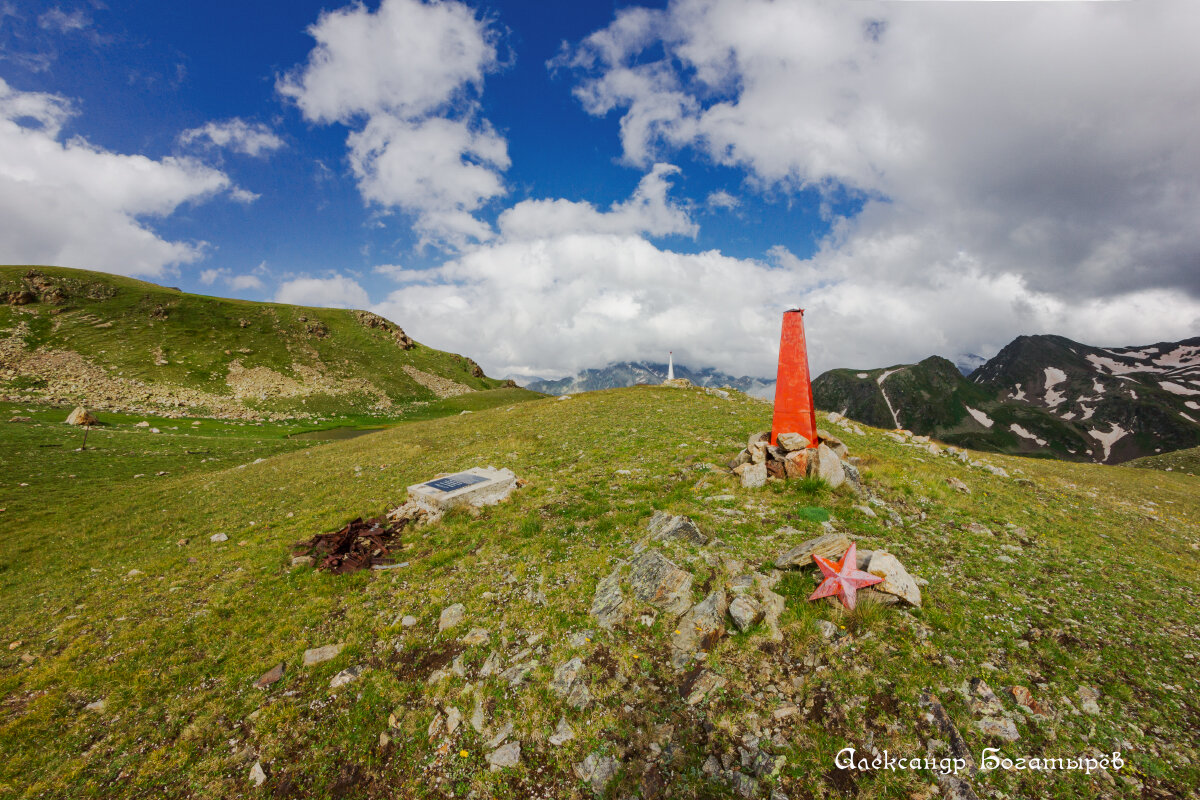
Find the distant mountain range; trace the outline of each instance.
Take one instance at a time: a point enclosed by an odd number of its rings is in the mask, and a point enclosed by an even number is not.
[[[920,362],[870,370],[834,369],[814,380],[815,401],[820,408],[834,410],[865,423],[886,428],[904,428],[972,449],[1111,463],[1200,445],[1200,337],[1136,347],[1104,348],[1088,346],[1056,335],[1021,336],[965,377],[952,361],[935,356]]]
[[[597,369],[586,369],[573,376],[557,380],[534,379],[524,384],[527,389],[553,395],[575,394],[583,392],[640,385],[660,385],[667,377],[667,364],[659,363],[627,361],[616,363]],[[774,381],[747,376],[735,377],[712,368],[694,370],[680,364],[674,364],[675,378],[684,378],[699,386],[710,387],[728,386],[757,397],[769,398],[773,396]]]

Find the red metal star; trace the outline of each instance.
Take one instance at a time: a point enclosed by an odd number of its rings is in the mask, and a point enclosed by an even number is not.
[[[856,589],[882,582],[884,578],[856,569],[856,544],[852,542],[841,560],[835,563],[814,554],[813,558],[824,575],[824,580],[808,600],[813,600],[836,595],[840,598],[847,609],[854,610],[856,603]]]

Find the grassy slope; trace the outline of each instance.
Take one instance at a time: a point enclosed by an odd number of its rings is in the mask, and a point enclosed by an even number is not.
[[[403,371],[405,364],[480,390],[498,387],[503,381],[472,377],[469,359],[420,345],[406,352],[398,347],[387,332],[362,326],[351,311],[295,306],[199,296],[129,278],[88,271],[50,267],[0,266],[0,293],[23,288],[23,277],[32,268],[66,289],[71,297],[61,305],[38,303],[18,307],[0,306],[0,333],[24,320],[30,328],[26,346],[75,351],[121,378],[188,388],[220,395],[231,394],[225,379],[235,359],[245,368],[265,367],[288,377],[296,377],[295,363],[320,368],[336,379],[368,381],[397,403],[435,400],[434,394]],[[380,401],[377,395],[359,391],[344,395],[318,394],[310,397],[248,401],[249,406],[265,411],[307,411],[315,414],[366,413]],[[7,386],[0,380],[0,392],[32,388],[19,380]],[[308,330],[319,322],[329,333],[319,337]],[[165,321],[151,316],[160,305],[168,313]],[[155,365],[158,353],[169,363]]]
[[[1127,466],[1181,472],[1193,475],[1200,471],[1200,447],[1196,447],[1157,455],[1148,456],[1129,462]]]
[[[861,499],[805,482],[748,490],[694,465],[728,458],[769,421],[770,406],[738,396],[726,402],[695,391],[648,388],[608,391],[405,425],[371,436],[281,455],[241,468],[136,481],[102,495],[84,483],[61,486],[53,503],[22,503],[0,515],[0,635],[15,648],[0,650],[0,796],[257,796],[246,775],[257,758],[268,769],[268,789],[280,796],[565,796],[581,789],[569,766],[599,747],[624,761],[615,796],[639,790],[661,722],[673,725],[674,761],[661,760],[667,796],[729,794],[698,771],[708,753],[735,752],[745,733],[775,729],[788,743],[779,774],[764,780],[799,798],[850,785],[864,797],[909,797],[928,790],[930,773],[834,774],[832,757],[847,743],[914,756],[924,752],[917,697],[929,687],[938,693],[976,754],[987,745],[954,687],[983,675],[992,686],[1048,684],[1034,692],[1058,717],[1038,725],[1014,711],[1022,739],[1004,750],[1014,755],[1074,756],[1088,749],[1120,750],[1145,781],[1178,793],[1200,782],[1196,672],[1197,484],[1191,476],[990,456],[1025,484],[901,446],[875,431],[840,434],[863,459],[867,480],[905,524],[893,529],[853,508]],[[813,507],[823,507],[866,548],[887,547],[929,583],[921,611],[867,608],[852,616],[803,600],[814,584],[808,575],[789,575],[776,589],[787,597],[783,644],[771,645],[759,631],[727,637],[712,650],[709,665],[730,682],[696,709],[681,702],[665,646],[672,626],[665,616],[571,647],[566,634],[595,626],[587,614],[596,583],[644,537],[645,521],[656,507],[691,515],[722,541],[707,552],[759,567],[799,539],[819,532]],[[337,577],[288,568],[290,543],[401,501],[405,486],[434,474],[479,464],[510,467],[531,482],[506,504],[406,535],[408,569]],[[546,633],[533,654],[541,661],[523,690],[475,677],[426,686],[428,674],[455,653],[454,638],[475,624],[492,630],[492,643],[462,650],[469,676],[494,649],[509,659],[532,633]],[[478,696],[489,710],[489,724],[512,720],[523,754],[518,768],[489,773],[483,739],[464,723],[441,751],[424,734],[436,701],[469,714]],[[976,782],[1014,796],[1118,795],[1132,790],[1074,773],[993,772]],[[585,712],[570,709],[546,691],[553,668],[576,654],[585,658],[595,704]],[[667,554],[696,575],[695,588],[730,577],[698,548],[673,543]],[[1026,527],[1037,541],[1013,565],[998,560],[1010,521]],[[1067,704],[1082,683],[1102,689],[1101,717],[1074,714]],[[337,659],[308,669],[299,666],[304,648],[345,642]],[[466,604],[468,621],[439,636],[438,612],[455,601]],[[287,664],[285,679],[264,693],[250,684],[279,660]],[[368,667],[359,682],[331,691],[330,676],[353,664]],[[559,749],[545,741],[561,715],[579,736]],[[815,618],[830,618],[851,635],[829,644],[814,629]],[[769,714],[784,699],[799,703],[802,712],[775,722]],[[974,489],[969,497],[950,490],[944,478],[958,476]],[[378,743],[394,712],[398,726],[386,748]],[[399,626],[401,614],[416,615],[416,627]],[[82,710],[103,697],[105,712]],[[993,534],[965,529],[982,522]]]

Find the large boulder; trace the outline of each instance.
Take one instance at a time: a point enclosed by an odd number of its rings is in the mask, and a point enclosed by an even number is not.
[[[78,406],[69,415],[66,420],[66,424],[80,426],[89,426],[98,424],[99,420],[82,406]]]
[[[832,488],[836,488],[845,482],[845,472],[840,459],[834,451],[823,442],[817,448],[815,454],[810,455],[808,466],[808,473],[810,477],[817,477],[823,480]]]
[[[866,571],[882,578],[882,582],[873,586],[876,591],[895,596],[914,606],[920,607],[921,603],[920,589],[913,578],[895,556],[881,550],[874,552],[868,565]]]

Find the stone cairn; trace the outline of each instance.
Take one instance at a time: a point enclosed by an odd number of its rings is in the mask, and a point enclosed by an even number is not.
[[[817,429],[818,444],[814,449],[808,439],[797,433],[780,433],[777,437],[777,445],[770,445],[770,431],[759,432],[749,438],[747,446],[728,464],[733,473],[739,476],[743,487],[754,488],[764,486],[769,476],[781,480],[810,477],[820,478],[834,488],[848,482],[856,491],[861,489],[862,480],[856,463],[858,459],[850,456],[846,444],[826,430]]]

